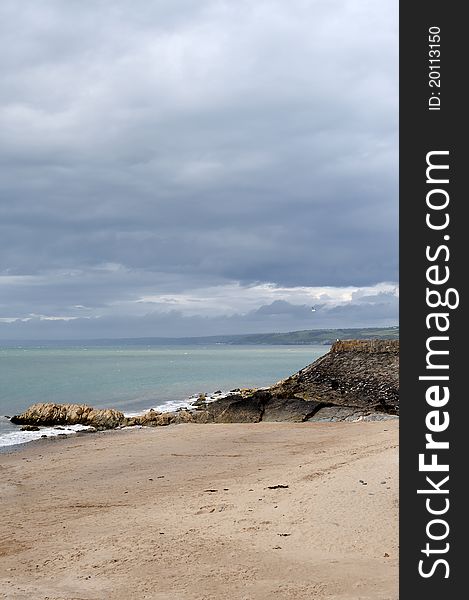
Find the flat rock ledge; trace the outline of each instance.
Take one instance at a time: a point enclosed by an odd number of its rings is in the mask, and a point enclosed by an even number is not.
[[[96,409],[83,404],[38,403],[31,406],[23,413],[12,417],[10,422],[27,426],[50,426],[79,424],[93,427],[98,430],[135,426],[162,426],[181,423],[254,423],[262,421],[273,422],[339,421],[374,420],[393,418],[399,414],[399,342],[383,340],[352,340],[336,342],[327,354],[293,375],[265,389],[251,390],[238,390],[218,400],[207,402],[201,397],[188,409],[162,413],[154,410],[135,417],[127,417],[120,411],[113,409]]]

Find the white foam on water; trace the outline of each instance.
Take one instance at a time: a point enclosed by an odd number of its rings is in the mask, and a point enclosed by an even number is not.
[[[199,399],[199,394],[194,394],[188,398],[181,400],[167,401],[164,403],[155,405],[139,411],[128,412],[124,412],[126,417],[134,417],[142,415],[150,410],[154,410],[158,412],[173,412],[179,409],[191,409],[194,402]],[[218,393],[205,394],[205,401],[209,403],[229,396],[231,392],[220,392]]]
[[[39,431],[21,431],[19,427],[13,431],[6,432],[0,435],[0,447],[5,447],[27,443],[36,440],[40,439],[45,435],[48,437],[55,437],[61,434],[70,435],[79,431],[90,430],[95,428],[87,426],[77,424],[79,425],[71,425],[63,426],[63,429],[57,429],[53,427],[41,427]]]

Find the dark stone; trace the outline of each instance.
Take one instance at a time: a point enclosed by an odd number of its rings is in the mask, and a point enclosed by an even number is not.
[[[20,431],[38,431],[41,429],[37,426],[29,425],[25,425],[20,428]]]
[[[259,422],[262,418],[266,401],[270,398],[270,394],[263,390],[258,390],[245,397],[240,394],[233,394],[206,404],[202,411],[197,410],[192,413],[195,422],[202,423]]]
[[[206,408],[207,412],[213,416],[214,422],[222,423],[237,422],[260,422],[263,410],[263,403],[261,399],[257,397],[246,399],[239,395],[233,395],[208,404]]]
[[[243,399],[230,403],[226,409],[218,415],[215,421],[219,423],[224,423],[237,422],[241,423],[252,422],[258,422],[262,419],[263,405],[262,400],[256,399]]]
[[[206,401],[205,396],[204,398],[198,397],[198,399],[191,403],[191,405],[196,407],[200,406],[204,406],[207,404]]]
[[[309,419],[323,404],[315,401],[305,400],[299,398],[285,399],[273,398],[266,403],[262,419],[263,421],[274,422],[290,421],[291,422],[301,422]]]

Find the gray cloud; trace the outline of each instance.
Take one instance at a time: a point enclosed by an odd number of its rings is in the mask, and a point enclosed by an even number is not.
[[[166,312],[150,312],[140,317],[125,315],[110,316],[95,318],[77,318],[73,320],[55,320],[49,321],[37,316],[30,317],[27,321],[19,321],[12,323],[0,323],[0,331],[4,339],[46,339],[48,336],[53,339],[85,339],[99,337],[108,338],[131,337],[171,337],[204,336],[239,333],[286,331],[309,329],[355,327],[366,327],[371,325],[388,326],[395,325],[399,302],[394,294],[384,294],[368,298],[366,302],[344,304],[340,306],[332,307],[326,305],[318,306],[314,314],[309,305],[297,305],[282,301],[276,301],[243,314],[206,316],[198,315],[185,315],[181,310],[173,310]]]
[[[231,2],[217,0],[132,3],[128,0],[19,2],[4,0],[0,7],[0,34],[6,49],[0,53],[0,68],[4,82],[0,103],[0,257],[1,317],[10,318],[35,314],[75,316],[74,305],[89,307],[89,316],[109,319],[112,306],[129,301],[126,331],[142,315],[134,301],[145,295],[177,294],[205,286],[252,285],[268,282],[281,286],[368,286],[397,279],[397,4],[390,0],[378,4],[370,0]],[[40,327],[54,335],[52,322],[42,320]]]

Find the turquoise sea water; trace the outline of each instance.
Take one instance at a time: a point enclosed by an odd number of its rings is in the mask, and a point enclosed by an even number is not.
[[[115,407],[126,413],[135,413],[151,407],[170,409],[181,404],[191,396],[200,392],[210,393],[219,390],[226,391],[239,387],[257,387],[269,385],[309,364],[328,351],[328,346],[231,346],[227,345],[151,347],[114,346],[98,347],[82,345],[71,347],[28,347],[0,348],[0,416],[0,447],[5,435],[17,431],[4,416],[19,413],[35,402],[84,403],[97,407]]]

